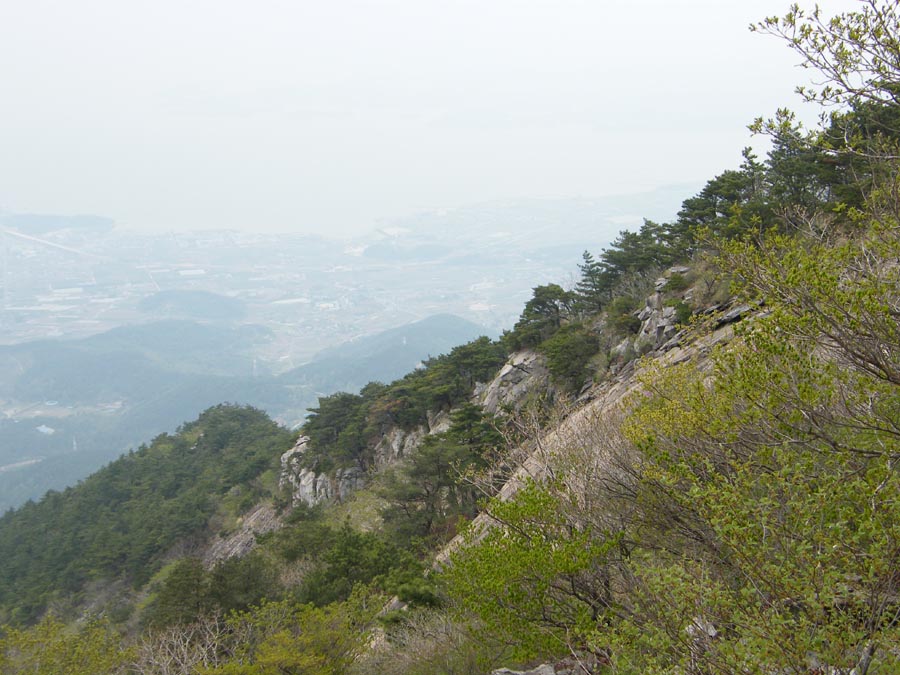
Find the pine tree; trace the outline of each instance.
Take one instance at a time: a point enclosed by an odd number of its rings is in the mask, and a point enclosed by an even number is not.
[[[578,311],[583,314],[599,313],[610,296],[612,283],[612,277],[600,261],[596,260],[591,253],[585,250],[582,257],[584,261],[579,266],[581,276],[575,287]]]

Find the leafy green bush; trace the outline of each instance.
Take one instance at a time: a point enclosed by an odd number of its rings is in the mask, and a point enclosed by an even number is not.
[[[519,319],[512,331],[507,331],[502,338],[509,350],[513,351],[524,348],[535,347],[558,331],[566,320],[571,319],[580,297],[574,292],[565,290],[557,284],[549,284],[533,288],[533,297],[527,302]]]
[[[570,644],[576,634],[587,635],[601,614],[607,561],[618,542],[571,520],[567,516],[559,487],[530,482],[509,500],[492,499],[486,510],[505,527],[493,527],[486,532],[468,531],[466,545],[459,547],[441,576],[451,598],[467,611],[473,613],[491,636],[509,639],[516,650],[515,656],[524,660],[557,655],[562,645]]]
[[[693,314],[693,311],[690,305],[682,300],[671,300],[664,303],[669,307],[673,307],[675,310],[675,315],[676,323],[680,325],[688,325]]]
[[[610,327],[618,334],[635,334],[640,330],[641,322],[633,313],[639,307],[639,302],[634,297],[622,295],[615,298],[607,307],[607,320]]]
[[[569,324],[561,328],[550,338],[539,345],[539,351],[546,355],[548,368],[555,380],[570,389],[578,389],[589,375],[589,364],[592,358],[599,350],[599,342],[596,336],[580,324]]]
[[[690,286],[688,279],[682,273],[674,273],[669,276],[663,289],[667,292],[678,292],[686,289]]]
[[[612,316],[611,323],[616,332],[634,335],[639,332],[642,321],[632,314],[621,314],[613,317]]]
[[[610,315],[629,314],[636,310],[640,304],[636,298],[626,295],[621,295],[612,300],[607,306],[607,310]]]

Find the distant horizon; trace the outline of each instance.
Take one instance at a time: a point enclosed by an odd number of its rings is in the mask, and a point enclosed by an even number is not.
[[[334,232],[319,232],[298,227],[287,229],[268,229],[263,226],[251,229],[214,225],[177,228],[166,228],[161,225],[157,228],[143,228],[122,223],[109,214],[91,213],[57,213],[34,211],[14,211],[0,203],[0,226],[6,218],[93,219],[108,221],[117,231],[137,234],[158,235],[204,232],[221,232],[270,235],[285,234],[340,240],[369,235],[408,220],[423,216],[448,214],[480,207],[522,205],[532,202],[539,203],[592,202],[673,192],[684,190],[681,201],[692,197],[705,181],[680,181],[676,183],[661,184],[649,189],[589,195],[583,194],[564,196],[526,196],[483,200],[451,206],[422,207],[374,221],[369,228]]]
[[[784,107],[796,108],[799,120],[814,126],[819,110],[803,104],[794,90],[813,74],[797,67],[798,57],[777,40],[749,32],[749,25],[790,10],[788,0],[749,0],[745,2],[648,0],[639,4],[604,5],[584,0],[457,0],[353,0],[240,3],[159,1],[139,6],[107,0],[66,3],[34,0],[0,4],[0,89],[5,93],[0,115],[0,205],[20,213],[102,214],[133,231],[257,230],[353,236],[410,213],[512,199],[641,193],[669,183],[702,182],[739,165],[745,145],[764,155],[768,140],[749,133],[747,125]],[[820,2],[826,14],[856,6],[851,0]]]

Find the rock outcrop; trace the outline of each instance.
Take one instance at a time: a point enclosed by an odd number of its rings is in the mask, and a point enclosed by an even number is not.
[[[671,278],[676,275],[683,275],[689,272],[689,268],[681,266],[668,268],[663,276],[656,281],[653,293],[647,297],[644,307],[636,312],[636,316],[642,323],[637,335],[633,340],[633,347],[636,353],[641,353],[649,349],[658,349],[674,338],[679,331],[676,308],[665,300],[681,300],[688,299],[692,292],[686,288],[685,292],[674,298],[666,298],[668,285]]]
[[[239,528],[229,536],[215,540],[208,548],[203,557],[204,566],[211,568],[217,563],[232,557],[241,557],[247,554],[256,546],[256,536],[281,528],[281,522],[272,505],[267,503],[261,503],[239,519]]]
[[[311,506],[321,503],[346,501],[352,493],[366,485],[368,481],[368,474],[358,467],[339,468],[331,472],[318,472],[304,464],[303,457],[308,448],[309,438],[302,435],[293,447],[281,456],[280,487],[290,490],[292,506],[303,504]],[[397,427],[391,427],[382,437],[374,448],[375,471],[393,464],[412,454],[426,436],[446,431],[450,424],[449,413],[428,414],[427,423],[410,431]]]
[[[427,423],[412,430],[406,430],[399,427],[392,427],[384,434],[375,447],[375,465],[377,469],[393,464],[414,452],[422,442],[426,436],[443,432],[450,428],[450,415],[444,411],[439,413],[427,415]]]
[[[482,406],[487,413],[494,414],[509,408],[518,409],[532,392],[544,390],[549,386],[549,373],[542,355],[532,350],[523,350],[513,354],[490,383],[476,385],[473,399]]]
[[[310,506],[329,501],[345,501],[354,491],[366,485],[366,474],[357,467],[342,468],[335,470],[332,474],[320,473],[303,465],[302,458],[308,448],[309,438],[304,436],[299,438],[295,445],[281,456],[281,468],[280,483],[281,487],[290,489],[293,507],[302,503]]]
[[[579,448],[591,455],[601,471],[606,470],[602,466],[606,459],[601,448],[593,448],[594,444],[602,444],[604,440],[603,434],[596,433],[621,413],[623,404],[628,397],[641,390],[642,386],[638,372],[633,368],[628,368],[606,381],[596,386],[585,399],[586,403],[567,416],[554,428],[543,434],[531,453],[501,488],[497,496],[502,500],[509,500],[530,480],[545,480],[551,471],[551,466],[561,454],[573,448]],[[733,334],[733,325],[726,325],[687,345],[676,345],[659,356],[657,363],[663,366],[676,364],[693,358],[704,359],[709,350],[719,342],[730,340]],[[449,563],[451,557],[458,548],[464,545],[465,539],[462,535],[456,535],[435,558],[435,566],[439,568]],[[477,532],[485,533],[497,523],[487,514],[481,513],[472,521],[472,529]]]

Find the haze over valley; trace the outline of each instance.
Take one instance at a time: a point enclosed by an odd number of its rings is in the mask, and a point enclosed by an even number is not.
[[[639,226],[642,216],[663,219],[674,214],[686,188],[674,187],[649,193],[603,199],[537,200],[485,204],[406,217],[358,238],[214,231],[150,234],[130,232],[101,217],[1,214],[4,282],[0,360],[0,510],[70,484],[122,453],[196,416],[207,407],[224,401],[256,405],[290,428],[300,423],[318,396],[340,390],[355,391],[370,381],[391,381],[423,361],[482,334],[495,336],[512,326],[537,279],[572,285],[572,271],[588,240],[598,249],[623,228]]]

